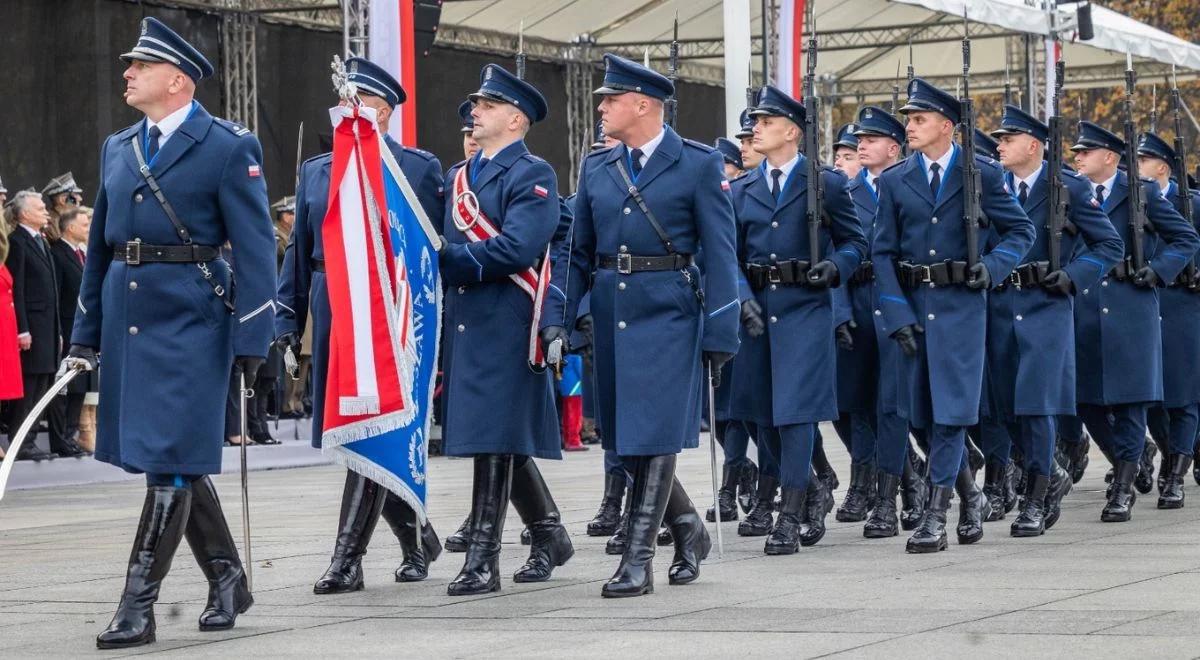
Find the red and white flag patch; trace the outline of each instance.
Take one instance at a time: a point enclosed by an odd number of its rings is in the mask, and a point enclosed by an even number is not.
[[[538,185],[534,185],[533,190],[534,194],[544,199],[548,197],[548,189],[542,186]]]
[[[731,187],[728,181],[726,180],[722,180],[720,186],[721,184],[721,189],[726,192],[727,192],[731,191]]]
[[[261,168],[258,164],[253,164],[248,167],[248,173],[249,177],[254,178],[261,176]]]

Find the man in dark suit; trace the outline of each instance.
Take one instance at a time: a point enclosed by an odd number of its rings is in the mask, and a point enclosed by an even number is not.
[[[21,191],[12,200],[12,215],[17,224],[10,237],[10,250],[5,263],[13,278],[14,301],[25,397],[10,405],[7,422],[10,434],[15,433],[35,403],[49,388],[58,365],[61,343],[58,310],[58,284],[49,248],[40,232],[49,220],[49,214],[40,195],[31,191]],[[18,459],[44,460],[52,457],[27,442],[18,454]]]
[[[87,213],[77,208],[64,210],[58,217],[58,228],[62,238],[48,245],[58,283],[58,313],[64,346],[69,345],[69,334],[73,327],[85,259],[87,237],[91,222]],[[49,407],[47,413],[50,429],[51,451],[62,457],[78,457],[86,453],[76,442],[79,431],[79,423],[84,397],[96,376],[89,373],[87,378],[76,378],[68,387],[65,396],[57,398]]]

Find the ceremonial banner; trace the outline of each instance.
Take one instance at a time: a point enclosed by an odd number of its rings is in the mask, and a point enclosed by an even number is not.
[[[777,49],[777,59],[773,84],[793,98],[799,99],[803,97],[802,78],[803,67],[801,60],[806,0],[782,0],[779,4],[778,27],[779,42]]]
[[[414,0],[370,0],[368,45],[370,60],[383,68],[399,82],[407,94],[407,101],[396,108],[389,126],[389,134],[401,144],[412,145],[416,143],[416,114],[417,102]]]
[[[437,236],[403,173],[377,131],[374,111],[364,106],[338,107],[329,111],[335,128],[328,208],[322,229],[331,317],[330,351],[324,407],[323,450],[332,460],[385,486],[411,505],[423,522],[425,514],[427,444],[440,328],[441,289],[436,256]]]

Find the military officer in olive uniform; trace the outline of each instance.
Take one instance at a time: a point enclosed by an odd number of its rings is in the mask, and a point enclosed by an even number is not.
[[[100,181],[67,366],[95,367],[98,353],[106,365],[101,373],[96,459],[147,477],[147,491],[120,603],[111,624],[96,639],[99,648],[122,648],[154,642],[156,634],[153,606],[180,540],[185,536],[209,584],[208,601],[198,623],[202,631],[228,629],[253,602],[238,553],[208,474],[220,473],[227,384],[235,359],[250,383],[268,351],[275,298],[274,246],[259,141],[245,128],[210,115],[194,98],[197,82],[213,74],[213,67],[199,51],[157,19],[145,18],[137,45],[125,55],[126,103],[146,114],[144,119],[108,137],[102,148]],[[235,266],[220,258],[220,245],[231,243]]]

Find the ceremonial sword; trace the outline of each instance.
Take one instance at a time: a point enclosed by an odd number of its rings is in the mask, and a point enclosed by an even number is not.
[[[244,564],[247,577],[247,589],[253,592],[253,565],[250,536],[250,524],[248,490],[247,455],[247,449],[248,427],[246,406],[250,398],[254,396],[253,391],[246,388],[245,372],[239,375],[240,383],[240,459],[244,546],[246,555]]]
[[[66,371],[37,402],[29,412],[11,440],[9,448],[0,467],[0,501],[5,493],[8,480],[20,450],[30,431],[44,410],[65,387],[76,377],[87,370],[83,365],[68,366]]]

